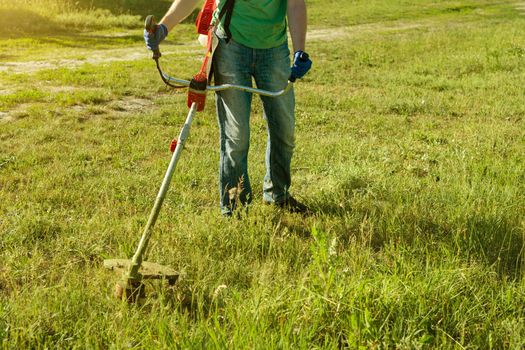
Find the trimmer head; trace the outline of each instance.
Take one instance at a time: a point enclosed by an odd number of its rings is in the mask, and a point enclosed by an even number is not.
[[[163,279],[168,281],[169,285],[174,285],[179,277],[179,273],[172,268],[158,264],[149,262],[142,262],[137,276],[131,277],[127,274],[133,261],[126,259],[110,259],[104,261],[104,268],[124,274],[122,278],[115,286],[115,298],[124,299],[130,303],[134,303],[145,296],[145,289],[142,280],[153,279]]]

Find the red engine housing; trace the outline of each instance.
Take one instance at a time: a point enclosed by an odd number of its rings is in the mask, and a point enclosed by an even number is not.
[[[195,103],[198,111],[202,111],[205,106],[206,95],[207,83],[207,78],[204,72],[199,74],[195,75],[190,83],[188,94],[187,102],[187,106],[191,108],[191,104]]]
[[[216,4],[215,0],[206,0],[205,4],[200,11],[197,17],[196,21],[197,33],[207,35],[211,24],[213,16],[213,12],[214,12],[216,8]]]

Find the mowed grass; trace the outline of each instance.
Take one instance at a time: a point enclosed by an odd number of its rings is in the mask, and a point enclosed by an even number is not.
[[[525,345],[523,255],[525,228],[525,89],[525,17],[516,3],[503,1],[335,1],[308,1],[312,35],[307,47],[315,68],[296,87],[297,133],[292,192],[314,208],[313,216],[291,215],[263,205],[260,184],[263,178],[266,131],[259,101],[254,102],[250,163],[255,202],[240,219],[222,220],[218,207],[218,137],[212,94],[203,113],[198,114],[153,235],[147,259],[181,270],[181,278],[172,289],[155,282],[147,285],[148,298],[139,305],[129,305],[112,298],[113,286],[120,276],[104,270],[102,263],[105,258],[124,258],[132,256],[170,159],[168,142],[178,134],[187,112],[184,93],[175,93],[163,87],[148,53],[142,48],[139,10],[126,13],[98,2],[117,19],[136,15],[138,28],[112,22],[90,28],[59,21],[57,35],[31,33],[0,40],[0,154],[0,342],[4,348],[390,348],[522,349]],[[190,24],[184,24],[160,47],[166,54],[161,62],[172,75],[189,77],[198,69],[200,56]],[[89,17],[95,12],[73,8]],[[45,17],[53,8],[36,12]]]

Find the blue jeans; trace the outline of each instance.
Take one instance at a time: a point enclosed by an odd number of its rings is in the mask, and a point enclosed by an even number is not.
[[[250,132],[250,115],[252,94],[235,90],[227,90],[216,93],[216,104],[220,133],[220,198],[221,210],[224,215],[230,215],[238,201],[242,204],[249,204],[252,199],[252,191],[248,171],[248,156]],[[228,42],[221,38],[213,59],[215,84],[234,84],[252,87],[252,76],[258,88],[271,91],[277,91],[286,87],[290,72],[290,53],[287,44],[269,49],[253,49],[242,45],[232,40]],[[264,117],[267,123],[268,136],[266,154],[266,172],[263,184],[263,201],[271,203],[281,203],[288,199],[288,190],[291,184],[290,167],[294,146],[294,94],[293,89],[279,97],[261,97],[263,105]]]

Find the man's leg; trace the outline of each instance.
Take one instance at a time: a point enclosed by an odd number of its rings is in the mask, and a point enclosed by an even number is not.
[[[276,98],[268,97],[262,97],[265,118],[267,122],[268,134],[266,157],[266,173],[263,185],[263,198],[265,202],[276,203],[285,203],[289,196],[288,192],[291,182],[290,166],[294,147],[294,94],[293,89],[284,95]],[[256,60],[255,79],[258,88],[275,91],[285,88],[290,74],[290,67],[289,50],[286,44],[275,48],[256,51]]]
[[[224,215],[230,215],[235,206],[237,198],[243,204],[250,203],[252,194],[248,173],[248,156],[250,132],[249,125],[251,98],[251,94],[231,89],[217,92],[216,97],[217,112],[220,132],[220,173],[219,185],[221,210]],[[214,74],[216,84],[234,84],[246,86],[252,86],[252,81],[250,69],[251,65],[251,50],[232,41],[227,44],[222,38],[214,54]]]

